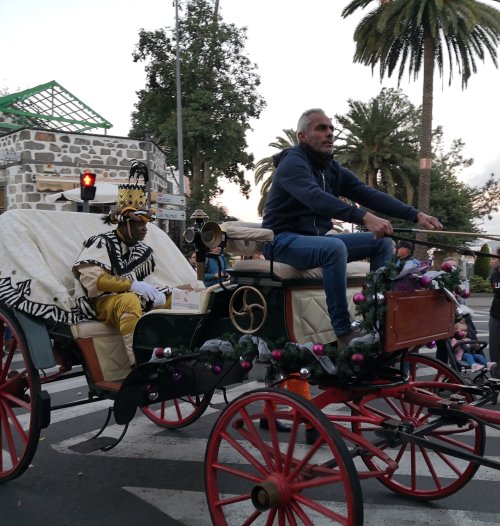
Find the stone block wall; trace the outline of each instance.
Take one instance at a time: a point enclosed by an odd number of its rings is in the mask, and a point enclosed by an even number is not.
[[[153,142],[113,136],[78,133],[58,132],[49,130],[25,128],[0,136],[0,184],[4,187],[5,201],[5,209],[24,208],[77,211],[77,203],[68,201],[51,203],[45,202],[45,196],[65,190],[79,187],[79,174],[87,169],[97,174],[97,182],[120,183],[128,182],[130,159],[136,159],[147,163],[149,167],[151,190],[177,194],[179,190],[172,169],[164,152]]]

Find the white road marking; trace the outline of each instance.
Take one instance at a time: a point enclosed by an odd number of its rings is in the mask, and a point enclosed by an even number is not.
[[[498,526],[498,515],[494,513],[459,510],[438,509],[434,503],[429,504],[429,510],[423,507],[415,508],[402,506],[375,505],[364,503],[364,526],[379,526],[383,524],[398,524],[398,526],[432,526],[436,524],[443,526]],[[124,489],[133,495],[147,502],[160,511],[186,526],[212,526],[212,521],[208,512],[205,494],[200,492],[180,491],[153,488],[125,487]],[[232,526],[242,523],[249,515],[249,511],[253,509],[250,505],[239,504],[239,512],[226,517],[227,523]],[[315,519],[315,526],[328,526],[332,524],[331,520],[321,520]],[[339,503],[339,511],[345,510],[344,506]],[[266,521],[251,523],[257,525],[264,524]]]

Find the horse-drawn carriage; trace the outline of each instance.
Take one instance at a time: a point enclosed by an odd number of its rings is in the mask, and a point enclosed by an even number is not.
[[[113,400],[113,418],[126,429],[138,409],[158,425],[172,428],[185,426],[197,419],[209,405],[214,390],[244,381],[255,359],[269,362],[268,385],[230,401],[216,422],[208,442],[205,461],[205,483],[208,507],[214,524],[363,524],[363,507],[360,480],[375,478],[394,492],[423,501],[445,497],[459,490],[472,478],[480,465],[499,468],[499,463],[483,457],[486,425],[499,426],[500,414],[483,406],[496,402],[500,385],[492,378],[480,386],[465,386],[458,374],[439,361],[406,351],[454,334],[454,306],[442,291],[385,292],[380,299],[384,306],[379,329],[382,339],[342,353],[337,351],[324,299],[320,269],[301,272],[286,265],[260,260],[241,261],[232,268],[230,282],[198,291],[196,308],[151,310],[140,319],[133,336],[137,366],[131,370],[120,336],[99,322],[81,320],[82,309],[75,295],[71,269],[83,240],[103,229],[98,217],[80,214],[18,210],[1,215],[0,324],[4,347],[0,370],[0,482],[17,478],[27,469],[35,453],[41,430],[49,425],[52,405],[43,385],[84,374],[89,388],[88,397],[73,404],[105,399]],[[262,241],[272,241],[272,234],[256,227],[228,224],[219,231],[199,223],[192,233],[196,241],[207,246],[232,243],[238,254],[254,254]],[[146,242],[155,249],[157,264],[165,268],[168,285],[197,284],[195,273],[165,233],[151,225]],[[291,379],[311,384],[312,396],[309,400],[279,387]],[[354,264],[348,279],[351,293],[359,291],[366,275],[366,264]],[[118,444],[97,436],[87,446],[108,449]],[[302,429],[316,429],[312,444],[303,440]],[[278,434],[278,422],[289,422],[291,433]]]

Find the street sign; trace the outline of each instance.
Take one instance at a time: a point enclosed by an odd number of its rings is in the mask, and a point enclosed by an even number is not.
[[[185,205],[185,197],[181,195],[176,195],[164,193],[157,193],[156,196],[156,202],[159,204],[181,205]]]
[[[157,209],[156,212],[156,217],[159,219],[180,220],[184,220],[186,219],[186,215],[185,211],[166,209]]]

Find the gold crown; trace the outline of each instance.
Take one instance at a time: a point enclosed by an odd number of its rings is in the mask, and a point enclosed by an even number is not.
[[[132,208],[136,210],[145,210],[147,207],[147,198],[145,188],[145,186],[134,184],[123,184],[118,186],[118,193],[117,208]]]

